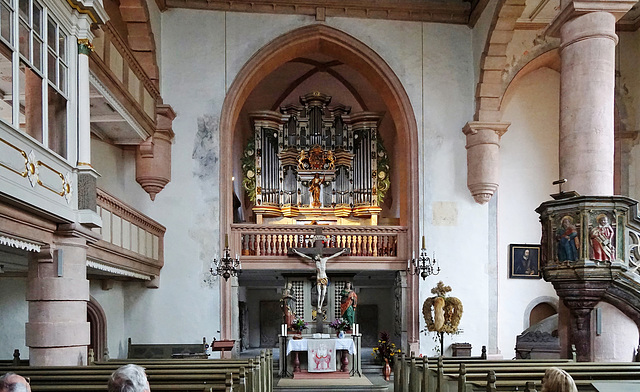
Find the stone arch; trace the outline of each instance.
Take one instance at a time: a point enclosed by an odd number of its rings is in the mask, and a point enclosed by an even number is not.
[[[127,28],[127,42],[136,59],[147,75],[154,83],[156,87],[159,87],[159,68],[157,62],[155,41],[150,20],[149,12],[147,3],[143,0],[121,0],[119,8],[123,20],[126,24]]]
[[[553,48],[540,48],[540,51],[536,53],[537,55],[533,57],[527,56],[526,61],[523,61],[513,68],[513,71],[508,74],[500,98],[500,107],[501,109],[508,100],[509,94],[513,86],[517,85],[517,82],[529,74],[539,69],[544,67],[552,69],[560,73],[560,60],[559,51],[557,47]]]
[[[534,299],[527,305],[523,314],[523,330],[527,329],[530,325],[529,326],[530,315],[533,309],[537,306],[541,304],[546,303],[550,305],[558,312],[559,303],[559,299],[557,297],[545,296],[541,296]]]
[[[525,9],[525,2],[517,0],[499,0],[489,31],[481,61],[480,79],[476,91],[476,111],[474,117],[474,121],[497,122],[501,120],[500,104],[505,90],[502,76],[507,67],[507,60],[506,55],[507,47],[513,36],[515,23]]]
[[[389,66],[377,53],[360,41],[343,32],[325,25],[316,24],[296,29],[276,38],[261,49],[248,60],[235,78],[229,89],[224,101],[220,121],[220,146],[231,145],[242,107],[248,96],[262,79],[281,65],[306,53],[319,52],[335,58],[357,70],[373,85],[386,105],[394,123],[399,140],[406,140],[399,146],[398,155],[404,158],[400,172],[407,174],[399,179],[398,187],[408,190],[403,193],[404,198],[400,202],[400,224],[408,227],[410,241],[414,244],[418,237],[419,212],[417,203],[412,202],[418,199],[418,132],[416,119],[408,96],[400,80]],[[231,181],[233,167],[231,149],[221,148],[220,155],[220,232],[226,232],[233,221]],[[418,283],[415,277],[409,277],[409,284],[412,288],[409,294],[408,325],[408,342],[417,344],[419,337],[418,298]],[[223,339],[231,337],[231,321],[230,286],[224,283],[221,287],[221,335]]]
[[[107,348],[107,328],[106,315],[103,309],[96,299],[92,295],[87,303],[87,320],[90,324],[90,348],[93,348],[95,360],[102,360]]]

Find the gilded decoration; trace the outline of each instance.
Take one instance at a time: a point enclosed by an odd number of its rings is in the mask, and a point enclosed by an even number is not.
[[[281,107],[279,112],[263,110],[248,113],[252,123],[253,133],[246,145],[241,160],[244,187],[259,222],[262,214],[276,217],[319,216],[370,218],[374,225],[382,210],[381,206],[391,185],[391,163],[378,129],[383,114],[375,112],[350,113],[351,108],[343,105],[329,106],[331,97],[321,93],[314,92],[300,97],[301,106],[290,104]]]
[[[251,202],[256,202],[256,177],[255,156],[254,158],[255,150],[254,152],[255,147],[254,138],[250,137],[248,142],[246,147],[245,147],[241,162],[244,176],[243,177],[243,185]]]
[[[445,286],[441,280],[434,289],[430,290],[432,294],[436,294],[436,296],[427,298],[424,303],[422,312],[428,331],[435,332],[453,334],[458,333],[458,328],[463,312],[463,307],[462,303],[458,298],[447,296],[447,293],[452,291],[451,286]]]
[[[28,155],[24,150],[1,138],[0,141],[19,153],[22,157],[24,166],[17,170],[9,165],[0,162],[0,166],[24,178],[27,178],[32,188],[34,188],[38,185],[64,198],[69,205],[73,196],[72,175],[69,171],[65,175],[44,162],[37,159],[35,152],[31,150]],[[55,185],[50,185],[43,182],[40,174],[41,168],[47,169],[53,173],[55,177],[60,179],[61,182],[59,190]]]

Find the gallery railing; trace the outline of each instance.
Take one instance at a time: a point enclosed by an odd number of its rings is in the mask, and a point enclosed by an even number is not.
[[[145,280],[150,280],[158,276],[164,263],[164,239],[165,227],[111,195],[97,188],[97,198],[98,212],[102,220],[102,227],[93,230],[101,234],[102,239],[89,247],[87,256],[88,266],[104,271]]]
[[[350,248],[350,258],[356,257],[389,261],[401,261],[406,262],[408,258],[407,245],[407,228],[402,226],[322,226],[322,233],[326,238],[323,246],[335,248]],[[233,224],[231,228],[231,248],[243,256],[243,260],[254,256],[280,258],[286,256],[289,248],[310,248],[314,246],[314,234],[317,226]]]

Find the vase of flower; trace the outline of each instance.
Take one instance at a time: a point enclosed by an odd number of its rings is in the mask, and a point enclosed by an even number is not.
[[[391,369],[389,362],[389,361],[386,357],[385,359],[385,363],[382,370],[383,370],[383,376],[385,381],[390,381]]]
[[[377,346],[373,348],[373,355],[382,363],[383,367],[382,369],[385,380],[389,382],[391,371],[391,363],[394,357],[399,351],[396,347],[394,343],[390,339],[390,335],[386,332],[381,332],[380,335]]]
[[[334,320],[329,324],[330,328],[334,329],[338,338],[343,338],[344,336],[344,331],[348,329],[349,325],[347,321],[341,318],[338,318]]]
[[[302,339],[302,332],[303,330],[308,328],[308,325],[303,319],[299,318],[294,320],[291,324],[291,330],[295,332],[293,339]]]

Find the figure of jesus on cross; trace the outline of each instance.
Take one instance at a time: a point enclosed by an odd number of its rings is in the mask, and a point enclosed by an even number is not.
[[[324,248],[322,242],[324,237],[321,233],[321,228],[316,228],[315,245],[313,248],[300,248],[300,250],[294,248],[290,248],[291,251],[301,257],[310,260],[315,263],[316,271],[316,279],[318,298],[317,309],[318,313],[322,313],[322,306],[327,292],[328,278],[326,272],[326,264],[329,260],[344,254],[348,254],[350,250],[347,248]],[[321,257],[324,255],[328,255],[329,256]]]

